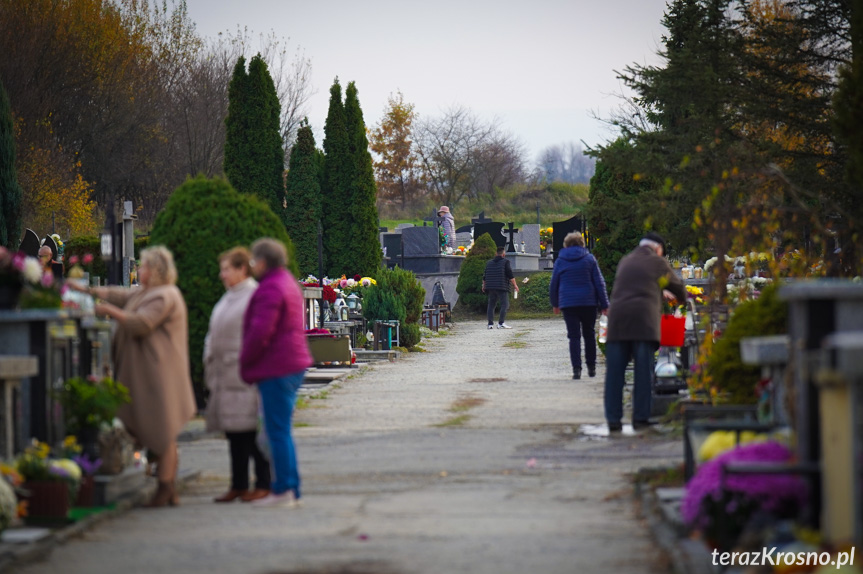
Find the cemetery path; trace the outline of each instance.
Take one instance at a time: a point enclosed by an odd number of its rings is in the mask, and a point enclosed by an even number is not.
[[[590,439],[578,432],[580,425],[602,423],[602,363],[596,379],[571,380],[563,320],[514,320],[512,331],[487,330],[484,322],[459,322],[448,335],[428,339],[427,353],[413,353],[393,363],[376,364],[349,378],[296,412],[296,438],[306,506],[298,510],[256,509],[241,503],[217,505],[210,500],[228,487],[228,449],[224,440],[206,439],[181,444],[181,465],[204,472],[183,494],[181,507],[173,509],[137,509],[99,524],[82,536],[56,548],[44,561],[15,570],[27,574],[203,573],[270,574],[331,573],[345,574],[588,573],[650,574],[668,571],[638,513],[626,473],[682,459],[680,443],[655,433]]]

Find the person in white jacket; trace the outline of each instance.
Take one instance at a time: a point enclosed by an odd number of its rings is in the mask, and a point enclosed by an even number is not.
[[[242,342],[243,318],[250,299],[257,287],[257,282],[251,276],[250,262],[251,254],[246,248],[237,247],[222,254],[219,259],[220,277],[227,291],[213,308],[204,348],[205,381],[210,392],[205,415],[208,431],[224,431],[229,443],[231,460],[231,487],[225,494],[215,498],[215,502],[230,502],[237,499],[247,502],[266,497],[270,491],[270,464],[257,445],[259,395],[255,387],[247,384],[240,378],[239,359]],[[254,490],[249,489],[249,458],[254,461],[256,479]]]

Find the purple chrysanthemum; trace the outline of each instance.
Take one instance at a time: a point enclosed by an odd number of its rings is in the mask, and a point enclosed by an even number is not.
[[[684,521],[691,526],[703,528],[708,524],[710,517],[702,516],[703,502],[707,496],[718,502],[726,492],[738,495],[757,504],[760,509],[773,513],[786,514],[792,504],[796,508],[800,508],[807,500],[807,487],[805,482],[797,476],[789,474],[727,474],[723,490],[722,477],[722,465],[731,462],[787,462],[793,454],[786,446],[776,442],[767,442],[745,445],[722,454],[701,466],[688,484],[681,510]]]

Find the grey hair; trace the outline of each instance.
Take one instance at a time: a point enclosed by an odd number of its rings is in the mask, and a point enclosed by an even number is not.
[[[151,271],[150,285],[154,286],[170,284],[176,284],[178,274],[175,265],[173,256],[170,250],[163,246],[152,246],[141,251],[141,260],[142,266],[145,262]]]
[[[639,246],[648,246],[654,249],[658,249],[664,253],[664,247],[659,243],[655,241],[646,238],[639,241]]]
[[[566,247],[570,247],[574,245],[582,247],[586,246],[585,245],[585,241],[583,236],[579,231],[574,231],[569,233],[564,237],[563,245],[566,249]]]
[[[263,261],[268,269],[284,268],[287,264],[287,254],[285,246],[281,241],[271,238],[262,238],[257,240],[252,244],[251,249],[252,257],[256,260]]]

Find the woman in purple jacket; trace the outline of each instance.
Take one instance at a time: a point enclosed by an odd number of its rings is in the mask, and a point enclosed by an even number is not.
[[[287,257],[284,245],[275,239],[264,238],[253,243],[251,269],[260,286],[251,298],[243,321],[243,342],[240,360],[241,376],[248,384],[257,384],[264,413],[264,423],[270,446],[272,464],[275,476],[268,496],[251,503],[258,507],[297,507],[300,499],[300,481],[294,443],[291,433],[292,417],[297,391],[302,383],[305,371],[312,363],[304,332],[302,292],[297,281],[286,268]]]
[[[573,379],[581,379],[581,349],[580,340],[583,336],[585,344],[585,360],[590,378],[596,375],[596,350],[595,325],[598,308],[604,315],[609,307],[609,303],[605,283],[595,258],[587,251],[582,233],[573,232],[565,235],[563,248],[555,261],[550,289],[550,300],[555,314],[560,313],[562,309],[567,329],[571,363],[573,370]]]

